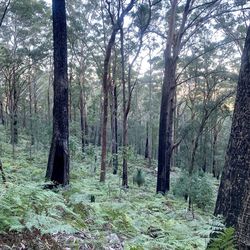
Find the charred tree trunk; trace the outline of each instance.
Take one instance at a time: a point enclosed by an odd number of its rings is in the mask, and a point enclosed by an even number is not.
[[[187,0],[184,8],[182,18],[179,29],[177,31],[176,22],[178,2],[177,0],[171,0],[171,6],[170,13],[168,24],[168,35],[166,43],[166,48],[164,54],[165,65],[164,66],[164,77],[162,89],[162,95],[160,113],[159,133],[158,154],[158,164],[157,185],[156,192],[165,193],[169,190],[170,186],[170,174],[171,160],[173,145],[173,134],[173,126],[175,105],[176,79],[176,71],[178,58],[183,44],[181,43],[185,28],[188,16],[190,12],[190,8],[195,1]]]
[[[241,61],[241,67],[239,77],[232,125],[227,152],[226,160],[222,176],[217,199],[215,211],[215,215],[222,214],[225,218],[226,225],[235,227],[239,245],[239,249],[246,249],[250,248],[250,201],[249,197],[250,191],[250,130],[250,55],[250,26],[249,26]]]
[[[52,181],[56,184],[68,185],[69,181],[69,145],[68,112],[68,90],[67,67],[67,36],[66,19],[65,0],[53,0],[52,4],[53,18],[53,29],[54,51],[54,97],[53,120],[53,133],[51,146],[49,156],[47,169],[46,178]]]
[[[149,157],[149,132],[148,123],[147,121],[146,128],[146,135],[145,150],[145,154],[144,155],[145,159],[148,159]]]
[[[152,120],[153,120],[152,100],[152,72],[153,74],[152,66],[152,62],[151,49],[150,47],[149,54],[150,63],[149,76],[150,76],[149,83],[149,113],[148,130],[148,136],[147,134],[148,140],[148,167],[150,168],[152,164],[152,155],[153,145],[152,138],[153,124]]]
[[[80,80],[80,116],[81,132],[82,150],[82,152],[85,152],[85,146],[88,145],[88,138],[87,140],[88,134],[88,128],[87,117],[86,104],[85,93],[84,93],[82,80]]]
[[[18,119],[17,112],[18,104],[16,80],[16,73],[14,68],[13,71],[12,88],[11,94],[12,92],[10,99],[11,97],[11,141],[12,145],[17,144],[18,142],[18,129],[17,127],[18,123]]]
[[[84,113],[84,103],[82,89],[80,91],[80,119],[81,135],[82,151],[84,154],[85,150],[85,128]]]
[[[30,131],[31,141],[31,145],[34,145],[34,141],[33,126],[33,115],[32,102],[33,104],[32,98],[33,100],[32,95],[32,85],[31,78],[29,75],[29,110],[30,126]]]
[[[112,151],[112,160],[113,170],[113,174],[117,174],[118,168],[118,136],[117,132],[118,127],[117,120],[117,112],[118,106],[117,95],[116,76],[116,59],[113,66],[113,71],[112,73],[113,77],[111,86],[110,91],[110,96],[111,102],[110,100],[111,119],[111,123]]]
[[[125,67],[124,48],[124,36],[123,29],[122,27],[120,31],[121,49],[121,65],[122,75],[121,79],[122,83],[123,106],[123,126],[122,135],[123,141],[122,139],[123,145],[123,155],[122,170],[123,168],[122,175],[122,186],[126,188],[128,187],[128,177],[127,158],[128,136],[127,135],[128,130],[127,123],[128,114],[127,110],[126,95],[126,91],[125,72]]]
[[[3,106],[2,101],[0,101],[0,121],[3,126],[5,123],[4,117]]]
[[[217,141],[218,135],[217,126],[215,126],[213,130],[213,134],[212,149],[212,171],[213,177],[218,178],[219,174],[219,172],[217,168],[216,154],[217,150]]]
[[[173,115],[174,105],[175,85],[175,81],[176,61],[172,58],[166,55],[165,58],[165,67],[164,80],[162,90],[162,94],[160,114],[159,135],[158,158],[158,162],[157,185],[157,193],[165,193],[169,190],[170,186],[170,169],[171,165],[172,145],[172,137]]]
[[[176,77],[177,55],[173,55],[173,47],[174,35],[176,27],[175,23],[176,19],[177,0],[173,0],[171,5],[171,11],[169,21],[168,37],[164,54],[165,65],[164,66],[164,77],[162,89],[161,105],[160,110],[159,132],[158,155],[158,162],[157,183],[156,192],[165,194],[169,190],[170,186],[170,169],[171,165],[172,143],[172,136],[173,116],[172,112],[174,109],[174,100],[176,85]]]

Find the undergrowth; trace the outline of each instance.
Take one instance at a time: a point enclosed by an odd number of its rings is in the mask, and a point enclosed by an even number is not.
[[[221,224],[215,223],[212,218],[212,209],[205,211],[196,206],[194,216],[187,211],[187,204],[184,199],[175,196],[171,193],[165,196],[155,194],[155,182],[156,178],[154,170],[147,168],[144,159],[132,154],[129,159],[130,185],[129,190],[121,189],[121,177],[112,175],[112,169],[108,168],[107,180],[105,184],[99,183],[99,149],[91,146],[83,159],[79,145],[75,141],[71,143],[75,149],[71,162],[71,178],[69,187],[52,191],[42,189],[46,167],[48,148],[33,148],[32,159],[26,147],[20,146],[16,148],[15,159],[11,158],[12,148],[7,142],[1,141],[1,158],[7,181],[4,185],[1,181],[0,208],[0,232],[7,232],[11,230],[21,231],[25,229],[38,229],[42,234],[49,233],[63,233],[86,232],[92,236],[87,239],[97,249],[101,249],[109,244],[108,236],[115,233],[124,245],[124,249],[132,250],[151,249],[205,249],[214,226],[218,228]],[[145,176],[145,184],[141,187],[132,184],[132,177],[138,168],[142,169]],[[173,183],[180,176],[177,172],[172,175]],[[24,137],[20,145],[28,145]],[[91,202],[91,197],[95,197],[95,202]]]

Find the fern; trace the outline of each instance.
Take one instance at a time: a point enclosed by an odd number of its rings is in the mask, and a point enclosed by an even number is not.
[[[218,233],[218,236],[214,239],[212,241],[209,245],[207,249],[208,250],[235,250],[235,241],[234,236],[235,232],[234,228],[230,227],[225,229],[224,230],[224,231]]]

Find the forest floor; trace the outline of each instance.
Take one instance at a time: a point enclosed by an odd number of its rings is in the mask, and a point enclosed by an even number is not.
[[[156,249],[206,249],[213,223],[212,207],[204,211],[194,207],[194,215],[187,210],[187,204],[184,199],[176,197],[170,192],[165,196],[155,194],[156,177],[155,166],[149,169],[144,158],[131,154],[129,158],[129,189],[125,190],[121,188],[121,178],[112,174],[112,169],[109,167],[105,185],[99,182],[99,150],[89,146],[84,159],[82,158],[80,146],[71,142],[71,164],[70,185],[66,188],[62,188],[52,191],[43,189],[47,160],[48,149],[37,146],[30,149],[29,141],[25,138],[20,138],[20,146],[16,147],[14,160],[11,145],[7,141],[6,135],[0,131],[1,138],[6,138],[0,141],[0,158],[3,164],[3,169],[7,180],[5,184],[0,179],[0,249],[101,249],[126,249],[131,250]],[[145,185],[140,187],[132,183],[132,177],[138,167],[142,169],[145,176]],[[178,168],[171,175],[173,183],[179,174]],[[217,182],[210,177],[216,190]],[[95,202],[91,202],[91,196],[95,196]]]

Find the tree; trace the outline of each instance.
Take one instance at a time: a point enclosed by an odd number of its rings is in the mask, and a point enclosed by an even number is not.
[[[215,215],[222,214],[225,218],[225,222],[227,226],[232,226],[236,228],[238,242],[240,249],[246,249],[250,247],[250,232],[249,228],[250,222],[249,210],[250,202],[250,144],[249,145],[250,139],[250,86],[250,25],[248,29],[241,61],[241,67],[239,75],[236,98],[231,132],[226,156],[226,160],[222,176],[215,209]]]
[[[54,96],[53,119],[53,132],[46,175],[46,178],[52,181],[56,184],[68,185],[69,181],[69,140],[68,117],[68,90],[67,67],[67,36],[66,19],[65,0],[53,0],[52,4],[53,20],[53,31],[54,53]]]
[[[197,36],[201,30],[204,30],[209,21],[229,12],[239,11],[240,9],[232,3],[228,3],[220,0],[208,1],[193,1],[191,0],[181,1],[174,0],[170,2],[170,9],[167,14],[168,20],[168,33],[166,38],[165,34],[161,36],[165,39],[164,64],[164,76],[162,88],[162,93],[160,113],[159,132],[158,157],[158,168],[156,192],[165,193],[170,189],[170,172],[172,152],[174,148],[173,141],[173,129],[175,106],[175,99],[178,80],[188,65],[201,56],[195,57],[178,72],[181,52],[188,47],[187,45],[194,39],[190,46],[195,46]],[[208,52],[205,50],[204,54]]]
[[[112,24],[112,32],[107,45],[105,53],[104,64],[103,77],[102,81],[103,93],[103,104],[102,125],[102,130],[101,134],[102,142],[101,165],[100,181],[103,182],[105,181],[106,171],[107,139],[107,132],[108,110],[108,104],[109,82],[108,77],[110,60],[112,49],[115,43],[115,39],[118,32],[121,29],[124,18],[127,14],[133,7],[135,2],[135,0],[131,0],[130,2],[124,10],[120,13],[121,9],[121,3],[119,0],[118,9],[117,20],[115,20],[115,16],[111,13],[110,4],[111,3],[107,1],[108,9]]]
[[[1,76],[4,87],[5,97],[1,94],[2,96],[1,100],[4,107],[4,119],[6,123],[10,122],[10,130],[11,140],[13,147],[13,156],[15,149],[15,145],[18,141],[18,131],[21,126],[20,118],[22,110],[25,118],[26,89],[31,76],[31,72],[42,64],[42,60],[46,57],[45,49],[46,39],[44,39],[48,33],[47,19],[48,15],[48,8],[43,1],[29,1],[11,1],[6,15],[2,24],[0,37],[1,43],[1,58],[0,62],[1,66]],[[45,33],[43,37],[37,35],[42,33],[41,32]]]
[[[6,14],[10,5],[10,0],[8,0],[6,4],[4,1],[4,7],[2,15],[0,21],[0,27],[1,27]]]
[[[162,88],[161,106],[160,111],[159,133],[158,156],[157,190],[156,188],[157,193],[159,192],[164,193],[169,190],[170,186],[170,169],[172,150],[172,135],[174,107],[174,100],[176,88],[176,76],[177,62],[180,51],[182,46],[181,42],[188,15],[190,13],[190,9],[192,5],[191,0],[187,0],[184,8],[182,21],[178,30],[176,24],[178,1],[176,0],[171,1],[170,14],[168,24],[168,37],[166,43],[166,47],[164,53],[164,78]]]

